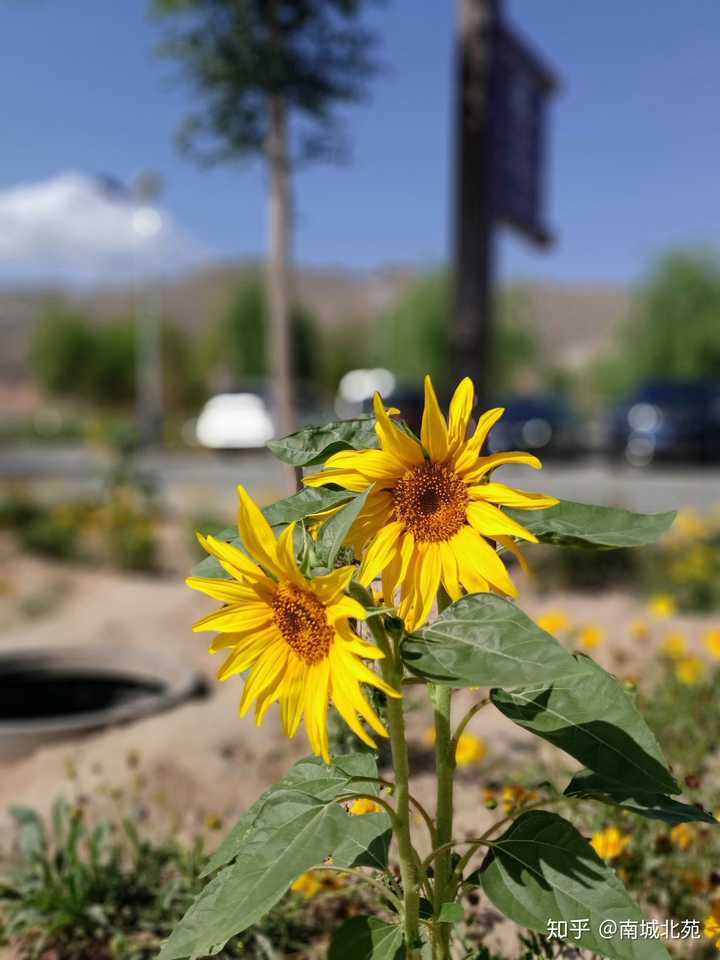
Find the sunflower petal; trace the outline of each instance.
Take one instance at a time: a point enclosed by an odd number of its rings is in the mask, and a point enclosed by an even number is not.
[[[460,580],[469,591],[478,592],[478,578],[487,582],[508,596],[517,596],[517,590],[512,582],[502,561],[495,549],[479,534],[469,526],[464,526],[451,541],[457,558]]]
[[[521,538],[529,542],[537,543],[537,537],[516,521],[505,514],[498,508],[487,502],[474,501],[467,504],[467,517],[470,523],[477,532],[484,536],[494,537],[498,535],[503,535]]]
[[[187,586],[224,603],[235,603],[239,601],[246,600],[253,602],[258,600],[258,595],[254,589],[246,583],[242,583],[235,580],[205,578],[201,577],[188,577],[185,582]]]
[[[247,579],[255,583],[269,580],[266,575],[242,550],[232,544],[221,541],[210,535],[206,537],[201,534],[197,534],[197,539],[206,552],[218,560],[223,568],[234,577],[242,581]]]
[[[490,472],[498,467],[508,464],[515,464],[526,465],[538,470],[543,466],[537,457],[529,453],[518,451],[512,451],[492,454],[484,457],[477,458],[473,469],[465,472],[463,478],[466,484],[472,485],[478,482]]]
[[[419,602],[414,612],[413,624],[408,628],[413,630],[425,623],[429,616],[436,599],[441,577],[441,554],[438,544],[434,543],[425,544],[424,554],[417,568],[417,590]]]
[[[376,419],[376,432],[382,450],[390,454],[409,468],[422,462],[424,458],[422,448],[418,442],[398,427],[390,418],[379,393],[375,392],[373,399],[373,406]]]
[[[425,393],[424,408],[421,429],[421,441],[433,461],[442,462],[448,457],[448,433],[446,421],[440,409],[433,385],[430,377],[426,376],[424,381]]]
[[[511,537],[498,536],[494,539],[516,558],[520,567],[525,574],[530,574],[530,569],[527,560],[517,544]]]
[[[306,691],[306,682],[308,670],[307,664],[298,657],[289,656],[288,667],[282,680],[282,690],[280,700],[282,726],[286,736],[291,738],[295,736],[301,720]]]
[[[543,509],[557,505],[560,501],[552,496],[537,492],[522,491],[501,483],[491,482],[468,487],[467,491],[470,499],[485,500],[498,505],[525,509]]]
[[[389,563],[397,549],[397,541],[404,527],[400,521],[394,521],[380,530],[370,545],[360,569],[358,580],[364,586],[368,586],[382,569]]]
[[[282,642],[275,626],[271,624],[270,626],[254,634],[247,636],[237,643],[233,651],[226,659],[218,671],[217,680],[223,681],[234,675],[244,672],[253,665],[260,656],[268,653],[273,645]]]
[[[494,408],[483,413],[479,419],[472,437],[461,450],[455,462],[455,468],[458,473],[462,473],[472,468],[476,463],[482,449],[492,428],[505,412],[505,408]]]
[[[286,643],[279,641],[269,647],[255,665],[246,681],[239,706],[239,716],[244,716],[257,696],[267,690],[273,689],[280,683],[285,670],[289,652]]]
[[[441,580],[448,594],[453,601],[460,599],[462,595],[462,590],[458,576],[458,568],[457,559],[449,541],[440,541],[439,548],[441,563]]]
[[[360,451],[341,451],[329,457],[326,463],[326,468],[354,471],[373,481],[378,480],[389,480],[401,476],[406,470],[405,464],[392,454],[383,450],[364,450]]]
[[[354,599],[348,596],[343,596],[332,604],[326,607],[326,615],[329,623],[333,624],[340,620],[352,618],[362,620],[366,619],[367,615],[367,611],[364,606]]]
[[[354,691],[353,688],[358,689],[356,684],[348,680],[341,661],[339,657],[334,657],[332,665],[333,680],[332,685],[332,702],[349,728],[365,743],[374,748],[378,747],[376,743],[363,728],[358,719],[355,703],[357,697],[352,695]]]
[[[370,481],[362,474],[354,470],[339,470],[327,469],[310,475],[303,478],[304,486],[317,487],[331,484],[335,484],[343,488],[353,492],[362,492],[370,485]]]
[[[466,376],[457,387],[450,403],[449,414],[448,434],[450,453],[454,453],[462,444],[465,440],[474,402],[474,388],[471,379]]]
[[[323,576],[313,578],[309,584],[326,607],[331,604],[346,591],[355,571],[354,566],[346,566],[334,570]]]
[[[216,610],[197,621],[192,628],[193,632],[201,632],[210,630],[224,632],[241,631],[261,626],[272,617],[272,613],[267,604],[259,601],[254,603],[234,603]]]
[[[304,710],[306,731],[313,751],[323,759],[326,764],[330,763],[327,716],[330,692],[330,663],[327,659],[309,667],[307,674]]]
[[[269,524],[259,508],[248,494],[242,485],[238,485],[237,490],[239,500],[238,523],[240,535],[250,554],[263,566],[278,576],[282,576],[284,572],[277,558],[277,542]]]

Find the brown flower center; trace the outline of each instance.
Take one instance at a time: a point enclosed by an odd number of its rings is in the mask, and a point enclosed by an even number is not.
[[[431,462],[425,462],[406,472],[397,484],[393,492],[394,512],[396,519],[404,523],[407,530],[413,533],[417,542],[434,542],[448,540],[454,536],[466,522],[466,508],[469,499],[465,485],[449,465]]]
[[[328,622],[324,606],[314,594],[287,583],[283,583],[278,587],[272,602],[275,622],[284,639],[296,654],[309,664],[316,664],[328,656],[335,633]]]

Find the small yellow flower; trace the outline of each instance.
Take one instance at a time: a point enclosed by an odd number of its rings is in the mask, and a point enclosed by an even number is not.
[[[690,655],[679,660],[675,667],[675,673],[678,680],[687,685],[693,685],[699,682],[703,678],[706,668],[705,664],[698,656]]]
[[[678,659],[684,656],[687,650],[687,639],[684,633],[678,630],[672,630],[665,635],[661,645],[662,652],[667,656],[673,659]]]
[[[540,798],[536,791],[531,791],[519,784],[512,784],[504,787],[502,793],[502,801],[504,812],[507,814]]]
[[[536,621],[537,625],[543,630],[554,635],[568,630],[571,626],[571,620],[563,610],[550,610],[539,616]]]
[[[671,843],[680,850],[684,851],[690,848],[695,838],[696,833],[693,827],[685,823],[681,823],[673,827],[669,834]]]
[[[704,935],[715,942],[715,946],[720,950],[720,920],[712,914],[704,920]]]
[[[310,872],[303,873],[291,884],[291,889],[307,899],[310,899],[318,894],[323,888],[316,871]]]
[[[427,727],[423,732],[421,739],[424,746],[428,748],[434,748],[436,741],[436,732],[434,727]]]
[[[690,870],[682,870],[679,874],[680,879],[688,886],[691,891],[697,895],[707,892],[709,886],[706,880],[701,877],[697,872]]]
[[[630,836],[623,833],[617,826],[610,826],[605,829],[594,834],[591,840],[591,844],[598,856],[605,860],[613,860],[619,857],[630,843]]]
[[[482,737],[469,733],[462,733],[458,740],[456,751],[456,763],[458,767],[463,767],[480,764],[487,754],[488,750],[486,741]]]
[[[644,641],[648,639],[650,635],[650,628],[646,621],[641,619],[636,619],[630,625],[630,631],[632,638],[638,641]]]
[[[346,878],[337,872],[330,870],[313,870],[302,874],[291,884],[291,889],[305,898],[310,899],[322,893],[339,889],[346,885]]]
[[[205,819],[205,825],[207,829],[215,831],[221,829],[223,825],[222,819],[219,815],[215,814],[208,814]]]
[[[720,659],[720,628],[714,628],[706,632],[703,637],[703,641],[708,652],[713,659]]]
[[[595,649],[602,644],[605,638],[605,634],[602,628],[593,624],[587,624],[581,630],[578,639],[578,646],[584,649],[589,650]]]
[[[488,809],[494,809],[498,806],[497,799],[497,790],[491,786],[484,789],[482,794],[484,806]]]
[[[364,797],[354,799],[349,808],[349,814],[357,816],[383,812],[383,807],[375,801]]]
[[[651,597],[649,601],[649,610],[654,617],[659,620],[667,619],[676,613],[676,604],[674,599],[671,595],[665,594],[656,594]]]

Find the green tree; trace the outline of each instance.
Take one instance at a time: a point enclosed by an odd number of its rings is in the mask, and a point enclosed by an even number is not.
[[[117,317],[96,327],[93,333],[92,353],[87,366],[87,384],[83,394],[93,403],[109,405],[123,405],[131,403],[135,396],[136,360],[136,333],[134,321],[129,318]]]
[[[393,307],[379,318],[375,332],[376,353],[374,362],[390,367],[401,379],[419,381],[427,371],[431,374],[435,383],[447,389],[455,376],[449,369],[448,327],[450,314],[450,284],[446,270],[438,270],[415,281]],[[498,295],[498,321],[493,358],[494,384],[495,389],[510,389],[519,371],[537,364],[538,349],[536,339],[530,326],[530,304],[527,292],[519,287],[509,287]]]
[[[42,313],[31,341],[30,352],[30,363],[34,374],[47,392],[54,396],[77,396],[86,385],[88,366],[91,360],[94,343],[93,333],[86,315],[80,311],[58,302],[49,304]]]
[[[292,170],[300,162],[337,159],[342,141],[333,106],[358,100],[374,67],[370,57],[372,37],[360,24],[364,0],[153,0],[153,9],[168,18],[169,32],[163,51],[178,61],[203,101],[203,109],[189,116],[181,132],[181,142],[205,163],[234,162],[257,154],[264,158],[269,175],[270,267],[268,274],[269,332],[266,351],[277,394],[280,429],[289,430],[292,426],[291,357],[289,270]]]
[[[661,257],[636,292],[630,315],[620,327],[613,347],[591,363],[584,384],[603,402],[623,396],[647,380],[660,379],[690,380],[697,379],[720,379],[720,261],[716,255],[704,251],[676,250]]]
[[[717,256],[702,252],[678,251],[667,255],[660,260],[639,292],[633,312],[626,329],[622,345],[623,353],[631,359],[634,379],[658,377],[677,379],[705,379],[720,378],[720,261]]]
[[[267,343],[268,312],[266,295],[259,278],[254,277],[237,286],[229,299],[220,307],[218,319],[206,345],[206,366],[224,368],[235,380],[260,380],[268,374]],[[298,378],[311,381],[317,379],[319,366],[315,316],[308,307],[295,302],[290,308],[290,332],[292,347],[293,375]]]

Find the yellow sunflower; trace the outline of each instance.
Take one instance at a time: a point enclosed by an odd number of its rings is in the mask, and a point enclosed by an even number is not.
[[[365,682],[394,697],[400,696],[359,658],[378,659],[384,656],[378,648],[365,642],[351,629],[349,618],[362,619],[367,615],[361,604],[345,594],[355,568],[345,567],[309,581],[298,569],[293,546],[293,525],[288,526],[277,541],[264,515],[240,485],[239,534],[250,556],[231,544],[198,534],[200,543],[234,579],[188,578],[187,585],[223,602],[224,606],[195,623],[194,631],[218,631],[209,652],[230,651],[218,673],[219,681],[249,671],[240,703],[241,717],[255,701],[256,721],[259,726],[271,705],[278,700],[285,734],[293,738],[304,714],[307,734],[313,750],[329,764],[327,713],[330,700],[355,734],[371,746],[376,745],[360,723],[358,715],[377,733],[387,737],[386,729],[364,696],[360,685]]]
[[[400,614],[411,631],[427,620],[441,582],[452,599],[459,599],[463,588],[469,592],[495,591],[510,596],[518,595],[496,548],[496,543],[518,555],[514,538],[536,542],[535,536],[501,510],[502,506],[539,510],[559,503],[554,497],[521,491],[489,480],[492,470],[504,464],[517,463],[539,468],[541,464],[535,455],[518,451],[481,455],[489,431],[505,411],[495,407],[481,416],[471,437],[467,435],[474,399],[473,383],[466,377],[459,385],[451,401],[448,423],[441,412],[430,377],[425,377],[425,400],[420,443],[391,420],[378,393],[373,398],[380,450],[343,451],[329,457],[324,470],[304,480],[310,486],[333,484],[359,493],[372,487],[364,508],[352,528],[349,540],[358,553],[367,544],[359,578],[366,586],[382,571],[385,602],[392,602],[398,587],[401,591]]]

